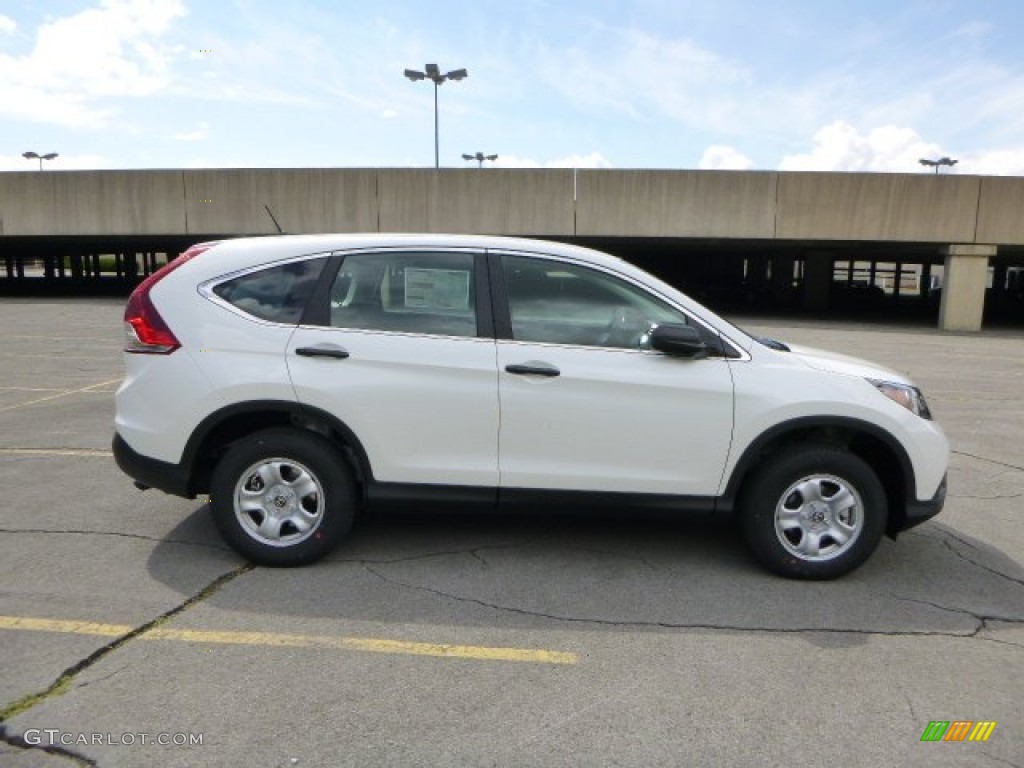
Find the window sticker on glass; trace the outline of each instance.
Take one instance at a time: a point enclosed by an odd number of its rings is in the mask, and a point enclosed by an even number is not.
[[[407,267],[404,272],[405,280],[405,307],[411,309],[439,309],[464,310],[469,308],[469,293],[470,275],[469,271]]]

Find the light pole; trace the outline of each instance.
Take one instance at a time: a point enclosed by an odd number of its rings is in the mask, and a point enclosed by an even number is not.
[[[953,159],[949,157],[943,157],[936,160],[923,159],[918,159],[921,165],[934,168],[935,174],[938,174],[940,166],[946,166],[951,167],[958,163],[958,159]]]
[[[478,163],[478,168],[482,168],[482,164],[485,160],[494,162],[498,158],[497,154],[484,155],[481,151],[478,151],[474,154],[463,154],[462,156],[464,160],[476,160]]]
[[[49,153],[42,155],[32,151],[25,151],[22,156],[26,159],[38,159],[39,163],[39,170],[43,171],[43,160],[52,160],[58,157],[58,153]]]
[[[466,69],[460,69],[441,74],[437,64],[426,64],[424,72],[408,69],[404,69],[404,75],[413,82],[428,79],[434,82],[434,116],[435,138],[435,168],[439,168],[439,132],[437,87],[447,80],[459,81],[469,76]]]

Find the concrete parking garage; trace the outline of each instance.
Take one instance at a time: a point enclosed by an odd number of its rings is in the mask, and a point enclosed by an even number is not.
[[[883,320],[913,315],[946,330],[976,331],[988,320],[1024,325],[1024,178],[957,175],[708,171],[323,169],[214,169],[199,170],[8,173],[0,176],[0,293],[127,291],[143,275],[193,242],[227,236],[320,232],[448,232],[523,235],[593,243],[669,277],[716,308],[744,308],[831,316],[850,307]]]

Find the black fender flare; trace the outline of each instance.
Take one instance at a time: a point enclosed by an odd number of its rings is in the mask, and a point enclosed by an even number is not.
[[[766,448],[784,436],[831,429],[847,434],[865,434],[881,442],[895,456],[905,491],[904,505],[916,500],[916,477],[910,457],[901,442],[889,432],[875,424],[855,418],[838,416],[808,416],[783,421],[766,430],[745,448],[730,475],[723,492],[718,498],[716,505],[716,513],[728,514],[732,512],[744,481],[754,467],[759,463]]]
[[[188,477],[189,492],[194,495],[199,492],[203,471],[197,464],[207,453],[208,441],[218,428],[230,421],[246,415],[254,416],[272,414],[279,415],[289,423],[321,433],[314,425],[323,425],[327,430],[336,432],[351,451],[356,463],[355,470],[362,481],[369,482],[373,481],[372,466],[363,444],[352,430],[339,418],[321,409],[293,401],[277,400],[257,400],[228,405],[209,414],[199,423],[187,441],[179,465]]]

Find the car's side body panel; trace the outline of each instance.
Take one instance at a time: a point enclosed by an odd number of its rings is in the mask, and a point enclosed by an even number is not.
[[[344,329],[298,327],[287,345],[287,360],[298,401],[334,414],[361,438],[375,479],[386,482],[498,485],[498,398],[494,340],[444,337]],[[350,355],[344,359],[297,356],[296,349],[325,344],[340,346]]]
[[[886,435],[892,444],[900,447],[909,460],[907,484],[911,499],[924,500],[932,498],[945,474],[948,458],[948,443],[936,422],[921,419],[882,395],[863,377],[821,371],[803,364],[799,358],[788,353],[765,348],[755,351],[752,363],[732,362],[736,396],[736,423],[734,447],[725,470],[721,494],[734,477],[741,458],[749,447],[780,426],[816,418],[822,425],[843,420],[850,424],[860,424],[881,435]]]
[[[727,363],[719,357],[694,360],[671,358],[657,353],[502,341],[497,344],[501,403],[500,463],[501,487],[712,496],[717,490],[732,438],[732,383]],[[551,365],[561,372],[556,378],[508,373],[506,367],[533,361]]]

